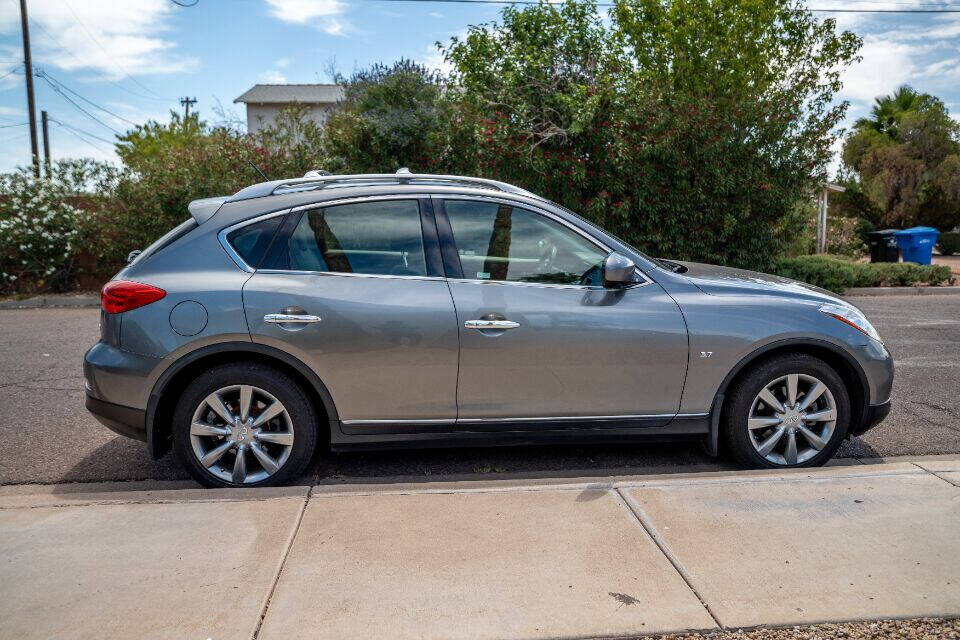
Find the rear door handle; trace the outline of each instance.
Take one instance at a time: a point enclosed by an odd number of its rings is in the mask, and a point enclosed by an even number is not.
[[[469,329],[486,330],[501,330],[512,329],[520,327],[520,323],[507,320],[494,320],[481,319],[477,320],[466,320],[464,323],[464,327]]]
[[[308,324],[323,321],[319,316],[307,314],[290,314],[276,313],[274,314],[267,314],[263,317],[265,322],[275,324]]]

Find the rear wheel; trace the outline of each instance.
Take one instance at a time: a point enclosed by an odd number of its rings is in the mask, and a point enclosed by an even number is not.
[[[221,365],[203,373],[186,388],[174,413],[173,436],[175,455],[200,484],[217,487],[272,486],[285,484],[302,474],[310,460],[316,445],[317,420],[309,399],[296,382],[283,373],[268,366],[250,363]]]
[[[830,459],[839,447],[847,433],[850,417],[849,395],[840,376],[824,360],[804,354],[790,354],[775,357],[762,363],[739,380],[729,397],[731,401],[724,413],[723,429],[725,442],[731,454],[742,465],[753,468],[782,468],[820,466]]]

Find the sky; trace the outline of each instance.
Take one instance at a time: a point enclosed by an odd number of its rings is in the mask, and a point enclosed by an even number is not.
[[[181,97],[197,98],[194,108],[208,121],[245,118],[244,107],[232,101],[256,83],[329,83],[331,68],[346,74],[377,62],[389,63],[403,57],[442,69],[443,61],[434,43],[465,33],[469,25],[495,21],[502,7],[490,4],[372,0],[199,0],[190,8],[188,0],[27,0],[35,76],[36,106],[49,112],[52,158],[89,157],[116,162],[111,143],[115,134],[150,119],[167,121],[170,110],[182,111]],[[944,14],[861,13],[817,13],[819,18],[834,17],[841,28],[852,30],[863,38],[862,61],[846,73],[840,98],[851,101],[848,123],[868,113],[875,96],[888,94],[904,83],[942,98],[955,118],[960,116],[960,13]],[[0,172],[28,163],[30,151],[18,0],[0,0]],[[885,9],[960,7],[960,0],[902,0],[898,2],[810,0],[810,8]]]

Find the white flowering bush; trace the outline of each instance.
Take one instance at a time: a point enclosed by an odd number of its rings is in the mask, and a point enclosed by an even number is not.
[[[74,257],[83,221],[83,212],[68,202],[72,192],[61,181],[35,177],[28,169],[0,175],[0,291],[6,292],[34,290],[66,290],[69,286],[73,270]]]

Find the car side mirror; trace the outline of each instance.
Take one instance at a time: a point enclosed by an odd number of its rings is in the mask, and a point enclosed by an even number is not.
[[[626,256],[616,252],[612,252],[604,261],[603,266],[603,280],[604,286],[611,287],[622,286],[634,282],[634,276],[636,267],[634,262]]]

